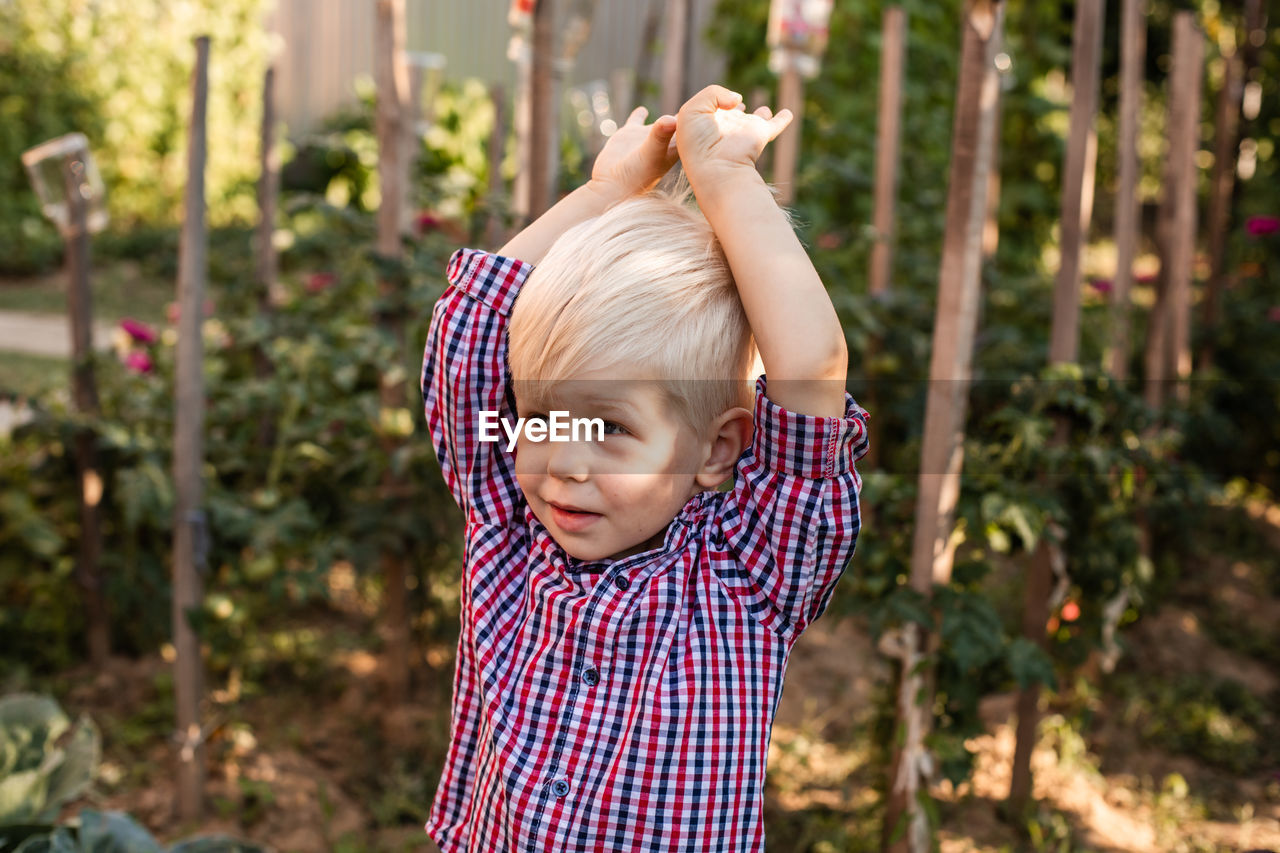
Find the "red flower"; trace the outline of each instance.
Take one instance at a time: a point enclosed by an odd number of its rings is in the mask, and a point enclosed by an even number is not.
[[[308,278],[305,286],[307,291],[311,293],[316,293],[321,292],[329,288],[337,281],[336,275],[330,272],[317,272],[311,274]]]
[[[136,350],[132,350],[127,355],[124,360],[125,367],[132,372],[140,374],[149,374],[153,372],[154,368],[154,364],[149,354],[144,351]]]
[[[1280,232],[1280,217],[1274,216],[1253,216],[1248,219],[1246,223],[1246,231],[1250,237],[1256,238]]]
[[[120,321],[120,326],[130,337],[134,342],[146,345],[153,344],[159,340],[159,336],[155,329],[145,323],[129,318],[125,318]]]
[[[1069,622],[1073,622],[1079,618],[1081,610],[1078,604],[1073,601],[1068,601],[1063,605],[1061,613],[1063,621]]]
[[[423,211],[416,216],[414,223],[417,234],[421,235],[429,231],[435,230],[441,227],[442,221],[432,213]]]
[[[1154,283],[1158,278],[1158,272],[1151,272],[1138,275],[1135,275],[1133,280],[1137,283],[1148,284]]]
[[[1280,323],[1280,305],[1277,305],[1270,308],[1267,316],[1269,321]]]
[[[1100,293],[1104,294],[1112,292],[1113,288],[1113,284],[1111,280],[1107,279],[1097,279],[1091,278],[1088,282],[1090,286]]]

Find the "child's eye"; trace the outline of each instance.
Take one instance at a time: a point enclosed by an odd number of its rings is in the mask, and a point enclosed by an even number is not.
[[[546,413],[537,412],[533,412],[524,415],[523,417],[526,424],[538,422],[546,422],[548,419]]]
[[[604,435],[620,435],[627,434],[628,430],[620,424],[610,421],[604,421]]]

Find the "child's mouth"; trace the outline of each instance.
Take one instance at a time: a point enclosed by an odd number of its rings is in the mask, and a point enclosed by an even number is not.
[[[575,508],[553,504],[549,504],[553,521],[560,528],[568,532],[580,532],[586,529],[602,517],[601,514]]]

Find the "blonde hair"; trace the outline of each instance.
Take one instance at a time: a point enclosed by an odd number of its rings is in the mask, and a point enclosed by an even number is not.
[[[699,430],[724,411],[737,405],[750,408],[752,364],[756,361],[754,341],[728,263],[708,221],[688,201],[688,191],[656,191],[624,201],[598,217],[576,225],[560,236],[521,288],[509,325],[509,361],[515,383],[555,383],[595,367],[617,371],[617,380],[641,376],[658,379],[689,425]]]

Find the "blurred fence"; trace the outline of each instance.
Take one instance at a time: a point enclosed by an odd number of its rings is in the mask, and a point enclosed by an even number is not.
[[[326,0],[322,8],[312,0],[278,0],[274,28],[284,39],[284,51],[278,62],[277,94],[280,115],[293,135],[304,132],[343,105],[355,100],[354,80],[372,73],[374,3],[369,0]],[[426,51],[443,54],[447,59],[446,76],[454,80],[468,77],[514,85],[514,66],[507,57],[509,0],[406,0],[406,47],[409,52]],[[563,81],[568,85],[606,78],[617,69],[635,70],[641,61],[648,15],[666,6],[664,0],[598,0],[590,36]],[[690,89],[695,89],[720,77],[723,61],[702,40],[716,0],[693,0],[696,46],[690,58]],[[659,18],[657,50],[649,73],[654,81],[660,74],[663,27]],[[642,94],[641,101],[656,109],[656,93]],[[562,0],[556,4],[561,15],[568,4]]]

